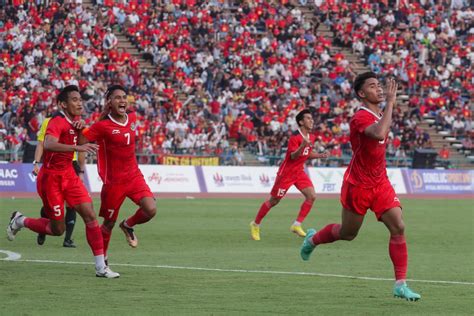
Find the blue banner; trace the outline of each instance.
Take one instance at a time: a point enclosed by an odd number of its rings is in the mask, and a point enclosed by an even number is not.
[[[32,164],[23,164],[8,163],[4,164],[0,164],[0,190],[3,192],[36,192],[36,177],[32,174],[33,166]]]
[[[417,193],[448,194],[474,194],[474,171],[470,170],[442,170],[420,169],[405,169],[403,173],[405,180],[408,193],[417,194]]]

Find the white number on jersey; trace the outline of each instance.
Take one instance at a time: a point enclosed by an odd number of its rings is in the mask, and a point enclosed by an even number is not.
[[[54,215],[56,216],[60,216],[61,214],[61,210],[60,205],[55,205],[54,207],[53,205]]]
[[[124,135],[127,139],[127,145],[131,144],[130,143],[130,133],[125,133]]]

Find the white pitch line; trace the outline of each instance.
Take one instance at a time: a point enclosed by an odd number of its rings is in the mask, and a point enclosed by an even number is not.
[[[197,271],[220,272],[243,273],[268,274],[293,275],[314,276],[340,278],[375,281],[393,281],[393,279],[389,278],[366,277],[362,276],[355,276],[334,274],[330,274],[311,272],[276,271],[268,270],[256,270],[234,269],[212,268],[194,267],[163,265],[130,264],[119,263],[115,263],[111,266],[137,267],[146,268],[171,269],[192,270]],[[14,261],[19,262],[45,263],[60,264],[89,265],[93,264],[90,262],[63,261],[47,260],[21,259]],[[474,282],[431,280],[408,279],[406,281],[422,283],[445,284],[468,285],[474,285]]]

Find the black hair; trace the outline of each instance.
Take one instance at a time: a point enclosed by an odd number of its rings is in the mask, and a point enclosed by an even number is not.
[[[79,88],[75,85],[68,85],[61,90],[57,97],[57,101],[58,103],[62,102],[66,102],[70,92],[75,92],[73,91],[80,93],[80,92]]]
[[[116,84],[109,87],[108,88],[105,94],[105,97],[107,101],[113,93],[113,92],[117,90],[121,90],[125,92],[127,95],[127,91],[122,85]]]
[[[373,72],[364,72],[366,73],[359,74],[354,81],[353,87],[357,98],[360,98],[358,94],[358,93],[362,88],[362,87],[367,79],[373,78],[378,79],[377,75]]]
[[[307,114],[311,114],[311,111],[309,109],[305,109],[301,111],[296,115],[296,120],[298,127],[301,125],[298,123],[304,119],[304,115]]]

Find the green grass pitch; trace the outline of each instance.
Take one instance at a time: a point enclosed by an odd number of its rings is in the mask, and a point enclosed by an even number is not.
[[[108,280],[95,277],[92,255],[85,239],[83,222],[79,219],[74,235],[78,249],[62,248],[62,237],[47,237],[45,245],[36,246],[36,234],[23,229],[12,243],[6,240],[4,231],[12,209],[23,210],[27,216],[38,216],[40,199],[0,199],[1,250],[19,253],[22,261],[0,261],[0,315],[240,315],[306,314],[320,315],[472,315],[474,308],[474,204],[472,200],[423,200],[403,199],[409,255],[409,285],[423,296],[421,301],[411,302],[393,298],[391,292],[393,282],[385,280],[394,277],[388,254],[388,231],[369,213],[357,239],[351,242],[339,242],[317,248],[309,262],[303,262],[298,255],[302,239],[288,231],[299,209],[301,199],[286,199],[270,212],[262,224],[262,239],[259,243],[250,239],[248,227],[262,201],[258,199],[157,199],[158,213],[151,223],[136,227],[140,247],[132,249],[127,245],[122,232],[115,227],[109,250],[110,268],[122,274],[119,279]],[[318,200],[303,226],[319,228],[340,219],[340,205],[337,199]],[[120,219],[134,212],[135,206],[126,201],[121,211]],[[381,278],[376,280],[334,277],[329,275]],[[421,280],[463,282],[464,284],[419,281]],[[277,272],[305,272],[314,274],[286,274]],[[34,262],[30,260],[49,260],[53,262]],[[96,199],[95,208],[100,204]]]

